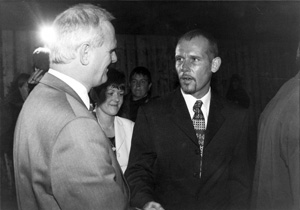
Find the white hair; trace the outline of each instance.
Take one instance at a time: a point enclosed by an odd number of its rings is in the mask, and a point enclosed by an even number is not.
[[[60,63],[67,63],[75,58],[75,54],[77,49],[79,48],[81,44],[86,43],[90,44],[91,47],[98,47],[102,45],[104,40],[104,24],[107,24],[107,22],[112,20],[115,18],[109,12],[102,8],[91,4],[78,4],[66,10],[56,17],[52,25],[55,32],[55,37],[53,41],[46,46],[50,49],[50,62],[59,64]]]

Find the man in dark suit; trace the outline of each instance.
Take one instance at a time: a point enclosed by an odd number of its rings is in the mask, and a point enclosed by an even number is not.
[[[210,81],[212,74],[218,71],[222,61],[218,55],[218,48],[215,39],[207,33],[199,30],[195,30],[187,33],[179,39],[175,52],[176,67],[181,87],[168,95],[159,99],[155,100],[140,108],[134,130],[128,168],[125,173],[131,192],[131,205],[142,209],[189,210],[231,209],[242,210],[247,208],[250,186],[250,181],[247,157],[247,132],[248,122],[246,110],[223,100],[211,92]],[[203,102],[201,108],[194,106],[199,99]]]
[[[93,115],[89,110],[89,103],[88,90],[103,83],[107,80],[107,69],[108,65],[117,61],[117,57],[115,53],[116,41],[114,28],[110,21],[114,18],[111,14],[102,8],[88,4],[80,4],[66,10],[55,19],[53,26],[56,33],[55,40],[47,44],[50,51],[50,68],[28,97],[19,116],[15,132],[14,143],[14,161],[18,206],[20,210],[51,210],[55,209],[70,210],[87,210],[102,209],[113,210],[128,209],[128,190],[123,178],[121,170],[108,141]]]

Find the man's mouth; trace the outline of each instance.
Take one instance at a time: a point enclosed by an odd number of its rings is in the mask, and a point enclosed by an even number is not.
[[[183,76],[179,78],[181,79],[179,80],[182,80],[184,82],[190,82],[194,80],[194,78],[190,76]]]

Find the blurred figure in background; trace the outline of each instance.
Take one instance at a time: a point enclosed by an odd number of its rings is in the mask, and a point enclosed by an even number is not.
[[[150,71],[146,68],[141,66],[137,66],[139,67],[134,68],[130,74],[129,80],[130,92],[124,96],[124,102],[118,114],[119,116],[135,121],[137,116],[138,108],[142,105],[149,102],[149,101],[151,97],[151,89],[152,83]]]
[[[20,112],[24,102],[28,95],[28,86],[27,82],[30,76],[30,75],[25,73],[21,73],[12,82],[7,95],[1,104],[1,122],[0,137],[1,143],[0,147],[1,151],[1,159],[3,166],[1,168],[2,172],[1,181],[1,191],[4,197],[8,195],[10,199],[15,199],[14,173],[13,162],[13,142],[14,132],[18,116]]]
[[[33,72],[30,77],[28,81],[28,85],[29,91],[30,93],[32,90],[38,83],[44,75],[49,69],[49,53],[50,53],[49,49],[48,49],[44,47],[40,47],[36,49],[35,49],[33,53]]]
[[[109,69],[107,74],[108,80],[103,84],[99,86],[92,89],[90,94],[92,98],[96,103],[94,112],[100,126],[110,141],[113,150],[115,154],[123,172],[124,173],[127,167],[129,156],[132,135],[134,124],[132,121],[118,116],[116,116],[123,102],[123,98],[125,89],[125,75],[122,73],[114,69]]]
[[[231,77],[228,91],[226,95],[226,98],[230,101],[239,105],[245,108],[249,108],[250,103],[250,99],[247,93],[243,87],[242,85],[242,81],[241,77],[237,74],[233,74]]]
[[[29,74],[25,73],[21,73],[12,82],[7,95],[4,100],[4,102],[1,106],[2,116],[7,120],[1,124],[3,125],[1,133],[1,150],[8,155],[10,159],[12,159],[13,149],[13,138],[15,126],[17,119],[22,107],[24,102],[26,99],[28,95],[28,86],[27,82],[30,76]]]
[[[300,139],[299,133],[300,125],[299,105],[300,90],[300,70],[298,74],[286,82],[279,90],[275,96],[268,104],[260,116],[258,130],[257,156],[254,177],[252,196],[252,210],[300,210],[300,153],[299,149]],[[298,64],[300,60],[300,46],[299,44],[297,56]]]

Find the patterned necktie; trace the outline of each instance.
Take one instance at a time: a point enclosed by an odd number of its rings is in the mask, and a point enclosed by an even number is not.
[[[199,176],[201,179],[202,168],[202,164],[203,152],[205,136],[205,119],[203,114],[201,110],[202,102],[201,100],[197,100],[193,108],[194,114],[195,112],[193,119],[192,119],[194,127],[198,141],[199,146],[200,150],[200,171]]]

